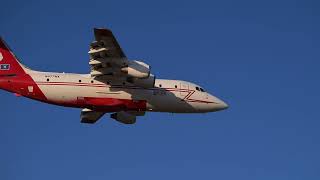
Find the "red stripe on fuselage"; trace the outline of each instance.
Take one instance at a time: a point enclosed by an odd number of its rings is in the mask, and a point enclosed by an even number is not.
[[[143,100],[137,100],[127,99],[107,98],[87,97],[79,97],[75,100],[63,101],[47,101],[48,103],[57,105],[61,106],[79,108],[88,108],[97,111],[106,112],[127,111],[146,111],[147,101]]]

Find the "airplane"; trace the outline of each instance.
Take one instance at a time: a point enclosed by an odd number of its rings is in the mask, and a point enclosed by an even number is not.
[[[132,124],[136,123],[137,116],[143,116],[147,112],[191,113],[201,113],[212,112],[227,109],[228,105],[218,98],[205,91],[205,89],[198,85],[187,81],[175,80],[157,79],[155,75],[151,74],[151,67],[147,64],[141,61],[133,60],[129,60],[121,48],[111,30],[104,28],[93,28],[95,40],[90,43],[89,56],[90,74],[61,73],[51,72],[42,72],[33,70],[22,64],[9,48],[0,36],[0,89],[13,93],[17,96],[21,96],[46,103],[65,107],[82,108],[80,118],[82,123],[94,124],[103,116],[107,113],[111,113],[110,117],[123,124]]]

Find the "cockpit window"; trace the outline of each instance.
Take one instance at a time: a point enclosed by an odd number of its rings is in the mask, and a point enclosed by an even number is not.
[[[195,88],[197,91],[206,92],[204,89],[197,86]]]

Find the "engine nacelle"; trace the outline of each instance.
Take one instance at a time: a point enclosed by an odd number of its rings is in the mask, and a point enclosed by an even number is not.
[[[152,74],[150,74],[148,78],[141,79],[135,78],[128,78],[127,81],[137,86],[145,88],[154,88],[155,84],[156,77]]]
[[[122,111],[120,112],[114,113],[110,115],[110,117],[122,123],[127,124],[134,124],[136,121],[136,116],[126,112]]]
[[[128,74],[128,76],[135,78],[144,79],[149,77],[150,75],[150,66],[144,63],[145,62],[135,61],[130,61],[127,67],[122,68],[121,71],[124,73]]]

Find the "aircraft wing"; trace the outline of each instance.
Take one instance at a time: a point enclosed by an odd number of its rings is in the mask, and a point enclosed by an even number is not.
[[[105,47],[108,48],[108,52],[107,53],[110,57],[119,58],[126,58],[126,56],[120,46],[113,34],[109,29],[98,28],[94,28],[94,35],[97,42],[103,42]]]
[[[128,60],[126,56],[120,46],[113,34],[109,29],[101,28],[95,28],[94,31],[95,40],[90,44],[90,48],[89,52],[90,59],[89,63],[91,67],[90,76],[110,84],[129,84],[145,88],[150,88],[154,87],[155,80],[155,76],[151,74],[151,67],[143,62],[134,60]]]
[[[95,77],[98,76],[102,76],[106,75],[113,76],[120,76],[124,74],[120,72],[122,67],[127,66],[128,62],[127,58],[116,39],[113,34],[109,29],[99,28],[94,28],[94,32],[95,40],[90,44],[90,48],[89,52],[90,59],[89,63],[91,67],[91,76]]]

